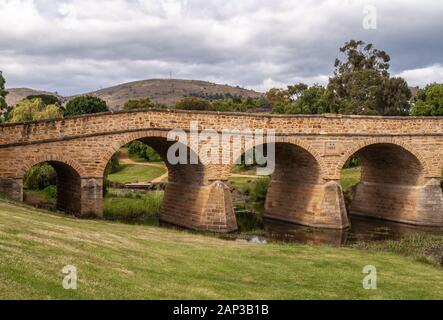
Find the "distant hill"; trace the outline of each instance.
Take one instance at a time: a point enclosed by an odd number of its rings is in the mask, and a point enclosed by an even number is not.
[[[8,88],[7,91],[8,91],[8,95],[6,97],[6,101],[9,106],[14,106],[18,103],[17,102],[29,96],[30,95],[45,94],[49,94],[59,96],[55,93],[40,90],[36,90],[28,88]]]
[[[255,98],[261,97],[261,93],[243,88],[217,84],[204,81],[193,80],[159,79],[152,79],[126,83],[92,92],[86,94],[96,96],[106,101],[111,110],[116,110],[121,109],[125,102],[131,99],[150,98],[152,102],[161,103],[168,105],[174,105],[176,101],[189,96],[195,96],[210,99],[222,98],[232,96],[246,98],[248,97]]]
[[[106,101],[110,110],[118,110],[122,108],[126,101],[133,99],[149,98],[154,102],[173,106],[176,102],[184,97],[193,96],[200,97],[212,100],[229,97],[258,98],[263,94],[255,91],[233,86],[217,84],[204,81],[193,80],[157,79],[131,82],[122,84],[92,92],[77,95],[61,99],[66,101],[76,96],[86,95],[90,95],[98,97]],[[25,88],[8,88],[9,93],[6,99],[8,105],[13,106],[19,101],[30,95],[41,94],[50,94],[57,95],[57,94],[44,91]]]

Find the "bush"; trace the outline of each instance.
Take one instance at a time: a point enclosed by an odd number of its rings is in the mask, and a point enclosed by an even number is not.
[[[185,110],[200,110],[198,111],[212,110],[212,108],[211,104],[208,100],[192,97],[187,97],[182,99],[176,103],[176,109]]]
[[[160,156],[154,149],[140,141],[132,141],[127,145],[128,149],[129,155],[133,156],[149,161],[153,162],[162,160]]]
[[[149,98],[145,98],[145,99],[132,100],[128,100],[125,104],[124,103],[123,110],[133,110],[142,109],[153,108],[154,106],[153,102],[152,104]]]
[[[61,105],[61,102],[59,98],[53,95],[45,94],[39,94],[35,95],[30,95],[25,98],[29,100],[37,99],[41,99],[45,105],[50,105],[54,104],[57,105]]]
[[[73,99],[69,101],[64,111],[64,116],[73,116],[87,114],[91,114],[109,111],[105,101],[104,101],[99,98],[91,96],[81,96]]]
[[[261,202],[265,200],[270,181],[270,178],[266,177],[265,178],[261,178],[256,180],[251,187],[250,192],[251,197],[254,201]]]
[[[56,184],[56,173],[52,166],[46,163],[42,163],[34,166],[25,174],[24,181],[24,188],[28,189],[37,190],[42,190],[48,187]]]

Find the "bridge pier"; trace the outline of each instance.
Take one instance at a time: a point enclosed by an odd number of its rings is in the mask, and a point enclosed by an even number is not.
[[[410,224],[428,226],[443,226],[443,195],[439,180],[435,179],[431,179],[423,186],[418,186],[400,185],[376,183],[363,182],[357,185],[354,197],[350,209],[351,214],[376,218]]]
[[[269,187],[265,205],[265,212],[264,217],[303,225],[312,227],[338,229],[344,229],[349,227],[349,223],[346,211],[345,204],[341,187],[337,182],[333,181],[323,184],[308,184],[304,183],[292,184],[285,181],[278,181],[272,180]]]
[[[23,184],[22,179],[16,178],[0,178],[0,193],[1,193],[14,200],[19,201],[23,201]]]
[[[228,232],[237,230],[237,223],[232,203],[230,189],[221,181],[215,181],[208,185],[189,185],[177,183],[168,183],[165,193],[162,207],[160,215],[160,220],[165,222],[199,231]]]
[[[81,178],[80,198],[81,204],[79,213],[81,217],[103,217],[103,178]]]

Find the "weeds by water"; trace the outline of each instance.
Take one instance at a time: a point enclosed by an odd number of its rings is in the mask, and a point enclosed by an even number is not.
[[[362,249],[373,251],[380,251],[393,253],[413,258],[415,260],[420,262],[443,266],[443,236],[427,234],[415,234],[397,240],[375,241],[361,241],[352,245],[352,247]]]
[[[111,190],[105,198],[104,201],[104,218],[110,220],[116,220],[132,222],[137,222],[152,225],[158,225],[158,221],[160,210],[163,200],[163,192],[126,192]]]

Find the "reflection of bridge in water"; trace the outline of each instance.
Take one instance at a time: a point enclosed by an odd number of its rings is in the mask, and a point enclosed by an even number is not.
[[[350,220],[352,227],[348,229],[316,229],[298,225],[290,224],[273,220],[266,220],[264,223],[264,228],[267,239],[288,242],[294,242],[312,244],[325,244],[337,246],[341,246],[350,245],[362,241],[395,240],[418,234],[424,234],[443,235],[443,228],[437,227],[427,227],[417,226],[369,218],[355,216],[351,216]]]
[[[169,146],[174,142],[166,141],[168,131],[175,128],[188,129],[191,121],[198,121],[200,129],[229,130],[262,129],[275,131],[276,168],[271,180],[265,204],[265,217],[316,227],[342,229],[350,226],[339,181],[342,168],[351,155],[359,156],[362,166],[362,177],[350,208],[353,213],[413,224],[437,226],[443,225],[443,198],[440,181],[443,164],[443,118],[327,116],[280,116],[228,113],[149,110],[143,111],[108,113],[71,118],[0,126],[0,191],[18,200],[23,199],[23,176],[34,165],[46,161],[57,171],[57,209],[81,215],[102,215],[103,191],[103,175],[108,162],[116,151],[130,141],[139,140],[151,146],[165,159]],[[168,163],[168,183],[161,212],[161,220],[193,229],[224,232],[235,230],[237,226],[229,188],[225,185],[233,165],[223,164],[186,164],[173,165]],[[191,153],[199,154],[193,145],[188,144],[184,147]]]

